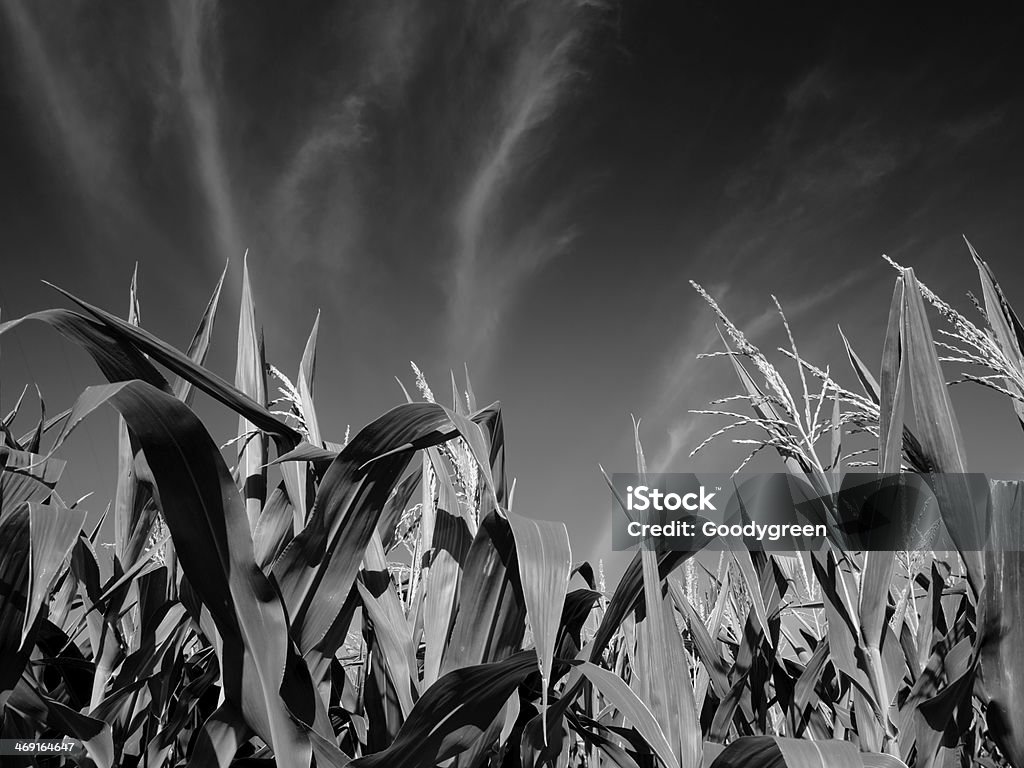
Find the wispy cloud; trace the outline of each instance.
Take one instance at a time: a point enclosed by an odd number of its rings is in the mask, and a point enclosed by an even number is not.
[[[119,225],[148,232],[151,244],[162,240],[137,195],[138,170],[130,166],[131,157],[127,149],[140,133],[128,94],[122,92],[123,63],[107,54],[106,41],[97,41],[94,27],[78,16],[88,9],[67,9],[55,17],[42,8],[13,0],[0,4],[10,27],[27,86],[19,89],[37,121],[53,139],[43,143],[59,166],[70,169],[83,201],[95,209],[116,218]],[[217,100],[208,72],[216,66],[217,41],[213,35],[214,5],[206,0],[185,0],[168,4],[171,20],[170,61],[165,56],[169,48],[154,45],[144,61],[134,60],[134,50],[121,53],[132,72],[131,87],[142,93],[162,93],[156,85],[165,76],[177,77],[174,102],[182,104],[192,143],[192,167],[207,205],[217,249],[225,256],[239,255],[241,242],[228,171],[222,150]],[[168,118],[167,109],[156,97],[140,114],[153,115],[156,121]]]
[[[90,97],[94,96],[95,83],[82,80],[82,68],[76,67],[74,48],[57,50],[52,39],[47,39],[36,16],[43,9],[17,0],[0,3],[0,11],[5,17],[12,33],[10,43],[18,53],[23,82],[32,82],[32,86],[19,91],[48,139],[41,144],[49,153],[57,153],[54,159],[61,167],[70,169],[73,182],[86,202],[116,208],[128,202],[122,193],[120,171],[116,154],[118,143],[117,115],[108,110],[98,115]],[[45,22],[65,23],[74,19],[50,19]]]
[[[362,231],[364,210],[354,166],[359,149],[368,141],[362,122],[365,100],[360,94],[353,93],[340,99],[326,116],[312,119],[296,141],[297,146],[268,199],[268,219],[273,222],[273,240],[276,252],[296,263],[313,262],[342,267],[355,249]]]
[[[369,215],[361,187],[360,156],[376,139],[368,113],[379,107],[395,115],[411,78],[416,74],[430,30],[422,3],[408,0],[383,0],[364,7],[356,17],[346,17],[345,27],[360,40],[360,55],[350,60],[348,70],[314,74],[325,81],[319,100],[309,105],[290,127],[289,148],[283,168],[268,197],[268,218],[274,222],[274,240],[282,254],[298,261],[308,259],[336,268],[344,266],[357,248],[368,224]],[[339,38],[337,45],[342,48],[350,43]]]
[[[542,0],[505,6],[506,23],[521,20],[523,27],[511,45],[513,60],[501,83],[492,121],[494,127],[484,135],[479,147],[468,149],[478,153],[454,216],[457,241],[449,294],[449,342],[452,348],[472,353],[496,331],[501,318],[522,283],[566,249],[572,234],[561,215],[568,202],[555,200],[531,226],[508,237],[502,236],[508,189],[531,169],[543,152],[536,133],[556,115],[578,73],[577,57],[586,42],[588,31],[601,7],[588,1],[552,2]]]
[[[193,163],[207,207],[220,259],[237,258],[243,249],[243,241],[233,200],[231,177],[222,147],[223,140],[217,98],[210,74],[219,63],[217,38],[214,34],[215,8],[211,0],[172,0],[169,5],[174,41],[180,68],[180,88],[194,148]]]

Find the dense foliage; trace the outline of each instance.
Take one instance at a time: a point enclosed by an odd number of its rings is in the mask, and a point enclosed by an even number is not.
[[[66,760],[96,766],[244,765],[389,767],[462,766],[911,766],[1024,765],[1024,562],[1016,551],[953,553],[952,557],[845,552],[831,548],[785,556],[733,550],[714,568],[682,552],[639,551],[612,591],[588,563],[573,563],[565,526],[514,513],[499,405],[479,406],[467,379],[442,406],[417,369],[418,394],[337,443],[322,434],[315,407],[316,324],[294,381],[265,363],[247,272],[244,277],[234,385],[204,367],[224,277],[184,354],[141,328],[133,283],[128,321],[65,294],[77,310],[51,309],[0,325],[0,336],[26,320],[43,321],[88,351],[109,383],[86,389],[71,409],[15,437],[21,401],[0,424],[0,739],[72,736],[84,747]],[[972,251],[982,281],[981,326],[968,321],[900,267],[878,375],[846,345],[862,393],[850,391],[789,348],[801,381],[796,398],[777,368],[717,308],[742,393],[707,411],[734,418],[717,436],[753,428],[753,448],[777,450],[786,467],[828,492],[841,466],[866,460],[888,471],[958,472],[969,466],[939,359],[968,366],[966,378],[997,390],[1024,419],[1024,330],[986,265]],[[117,489],[106,520],[98,525],[60,495],[60,446],[73,429],[102,405],[116,409],[120,420]],[[189,405],[199,391],[239,415],[238,435],[220,448]],[[1024,488],[1003,482],[991,487],[991,505],[1017,509]],[[994,515],[1007,542],[1022,539],[1019,515]],[[925,304],[935,305],[948,328],[935,343]],[[873,443],[871,455],[844,450],[858,432]],[[113,531],[112,563],[101,541]],[[637,470],[647,471],[637,434]]]

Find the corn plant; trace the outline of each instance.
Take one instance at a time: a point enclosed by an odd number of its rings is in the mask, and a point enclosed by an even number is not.
[[[710,567],[691,552],[640,550],[610,591],[600,568],[574,561],[565,525],[535,519],[513,506],[500,404],[479,405],[467,374],[444,406],[415,364],[415,394],[361,428],[334,433],[316,415],[317,317],[294,376],[267,362],[248,270],[244,264],[233,382],[205,367],[225,275],[221,276],[185,352],[145,331],[134,277],[126,320],[61,291],[75,309],[44,310],[0,325],[0,337],[27,321],[44,322],[88,352],[107,382],[88,387],[65,412],[23,426],[26,393],[0,423],[0,739],[72,738],[79,745],[71,755],[38,760],[92,766],[660,766],[851,766],[1024,765],[1019,724],[1020,566],[1014,552],[890,558],[832,548],[786,556],[738,548]],[[983,284],[983,326],[969,325],[901,268],[878,377],[847,347],[864,394],[850,392],[791,348],[800,394],[705,293],[722,322],[743,392],[707,410],[735,419],[717,437],[753,427],[750,450],[775,449],[788,469],[831,491],[840,467],[873,458],[843,446],[851,433],[876,443],[877,465],[898,472],[952,471],[967,464],[923,304],[930,300],[951,324],[941,355],[973,368],[962,375],[1020,404],[1022,332],[990,271],[975,254]],[[92,498],[68,501],[60,494],[61,446],[83,421],[105,406],[119,415],[116,492],[100,524],[91,523]],[[236,433],[215,440],[190,406],[200,392],[239,417]],[[993,505],[1019,505],[1017,485],[993,487]],[[633,422],[638,474],[647,472],[638,422]],[[912,397],[916,421],[903,420],[903,407]],[[3,757],[4,765],[31,764],[31,758]]]
[[[790,637],[791,667],[810,655],[791,693],[774,689],[783,710],[786,694],[799,697],[789,724],[792,735],[842,738],[914,765],[1021,765],[1024,728],[1021,724],[1019,629],[1021,558],[1015,547],[1020,538],[1020,483],[990,482],[992,534],[1003,546],[980,554],[971,543],[983,540],[985,522],[951,515],[942,521],[957,550],[949,563],[933,553],[842,552],[830,547],[810,557],[827,620],[824,632],[816,633],[804,621],[800,641]],[[723,354],[731,358],[745,391],[724,402],[745,401],[755,413],[752,417],[716,406],[702,412],[733,419],[713,434],[712,440],[742,428],[755,429],[754,436],[735,439],[757,451],[774,447],[792,472],[818,475],[824,484],[835,465],[873,466],[884,472],[950,473],[938,489],[952,508],[965,492],[966,451],[941,368],[943,362],[969,366],[954,383],[977,382],[1007,397],[1019,419],[1022,327],[990,270],[968,243],[981,279],[984,302],[975,301],[984,325],[977,326],[919,282],[913,271],[892,263],[898,274],[877,378],[842,337],[863,394],[847,391],[826,371],[801,358],[794,344],[780,351],[798,368],[802,397],[793,397],[784,376],[735,326],[706,292],[696,286],[721,321],[729,341]],[[842,453],[843,438],[860,433],[868,436],[874,447]],[[924,303],[932,304],[946,324],[935,341]],[[748,372],[744,360],[758,371],[760,383]],[[912,401],[913,425],[903,416]],[[831,420],[819,419],[831,403]],[[781,558],[771,557],[762,565],[767,569]]]

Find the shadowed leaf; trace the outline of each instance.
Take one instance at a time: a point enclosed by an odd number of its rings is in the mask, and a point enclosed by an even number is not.
[[[70,510],[59,504],[51,505],[29,503],[30,553],[30,572],[27,607],[22,628],[22,644],[26,640],[42,605],[48,599],[52,586],[83,526],[86,518],[85,510]]]
[[[469,748],[492,723],[501,711],[509,696],[522,681],[537,668],[536,654],[532,650],[520,652],[499,662],[459,668],[443,676],[422,695],[391,746],[385,750],[351,762],[353,768],[430,768]]]
[[[225,696],[239,708],[248,724],[273,748],[278,764],[298,768],[309,764],[310,742],[289,713],[313,722],[313,691],[308,677],[284,673],[292,652],[286,616],[277,593],[255,563],[251,536],[241,500],[217,448],[196,416],[182,402],[140,381],[86,389],[75,408],[80,419],[105,402],[115,407],[125,419],[146,458],[161,510],[172,536],[184,574],[211,614],[223,641],[220,657]]]

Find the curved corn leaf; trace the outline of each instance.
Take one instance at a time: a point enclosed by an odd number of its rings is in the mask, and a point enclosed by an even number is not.
[[[686,620],[697,655],[708,674],[710,683],[717,697],[722,700],[727,694],[730,686],[728,676],[728,666],[717,649],[716,644],[703,621],[692,606],[675,580],[667,579],[669,593],[676,607]]]
[[[225,702],[207,718],[197,736],[188,764],[188,768],[228,768],[240,746],[248,737],[250,732],[243,718],[232,703]]]
[[[270,494],[261,513],[253,534],[254,555],[257,563],[263,568],[270,566],[282,552],[292,538],[294,513],[291,503],[282,485]]]
[[[398,454],[387,462],[377,462],[366,472],[359,471],[365,461],[395,446],[405,445],[416,427],[422,424],[424,432],[432,433],[448,422],[444,413],[425,404],[430,413],[425,419],[418,404],[406,406],[418,412],[401,413],[396,408],[361,430],[331,464],[324,475],[309,519],[305,527],[286,548],[274,566],[274,572],[291,612],[293,624],[301,625],[304,617],[307,627],[300,645],[304,650],[313,647],[326,633],[337,607],[322,603],[318,607],[314,598],[318,585],[324,581],[326,568],[336,558],[341,570],[328,582],[333,592],[343,600],[355,578],[364,550],[376,525],[376,514],[390,493],[390,484],[385,488],[375,475],[385,468],[399,475],[410,459],[408,451]],[[344,550],[335,558],[333,549],[342,546]]]
[[[531,719],[523,728],[519,754],[521,768],[569,768],[569,748],[572,742],[572,736],[567,726],[565,717],[560,715],[544,727],[546,717],[542,714]]]
[[[51,495],[63,473],[66,463],[62,460],[7,448],[0,446],[0,517],[8,511],[16,508],[18,504],[25,502],[41,502]]]
[[[395,544],[395,537],[398,532],[398,524],[409,507],[411,499],[420,485],[423,473],[419,471],[412,471],[396,486],[395,493],[388,501],[378,523],[378,527],[386,552]]]
[[[164,377],[133,344],[125,342],[122,336],[106,325],[69,310],[53,309],[34,313],[0,324],[0,336],[24,322],[31,320],[46,323],[70,340],[82,347],[93,359],[105,377],[112,382],[140,379],[164,391],[170,391],[169,385]],[[129,328],[133,327],[122,320],[115,318],[117,323]]]
[[[80,419],[106,402],[121,412],[145,456],[161,510],[172,537],[185,575],[211,614],[224,644],[220,654],[224,692],[228,701],[236,705],[249,725],[273,748],[278,764],[303,768],[310,763],[310,744],[288,711],[312,723],[316,695],[306,676],[284,674],[292,652],[286,616],[278,594],[254,561],[252,541],[243,506],[218,449],[192,411],[175,398],[141,381],[88,388],[75,406]]]
[[[820,640],[814,652],[795,683],[793,695],[790,721],[792,725],[792,736],[802,736],[807,726],[811,716],[811,712],[816,702],[816,691],[829,658],[829,641],[827,635]]]
[[[738,739],[727,746],[710,764],[710,768],[862,768],[867,765],[903,765],[893,757],[884,763],[866,762],[866,755],[861,755],[853,745],[845,742],[828,740],[808,740],[763,736],[753,736]]]
[[[469,665],[498,661],[507,657],[520,647],[525,631],[526,608],[519,573],[514,536],[507,519],[492,511],[481,522],[467,554],[462,578],[463,584],[473,586],[460,591],[458,609],[451,637],[442,662],[442,673]]]
[[[273,465],[289,462],[295,462],[332,461],[338,456],[339,452],[315,446],[309,443],[304,441],[291,450],[279,456],[269,463]]]
[[[577,667],[581,672],[601,694],[605,700],[617,709],[645,740],[667,768],[679,768],[680,764],[670,743],[662,727],[647,706],[619,676],[590,662],[583,662]]]
[[[428,542],[426,530],[423,534],[424,547],[430,546],[431,554],[425,584],[426,592],[423,605],[424,658],[423,677],[424,685],[429,686],[439,677],[442,661],[451,633],[458,600],[460,583],[467,556],[473,539],[465,518],[461,513],[457,496],[447,473],[442,467],[440,472],[435,471],[437,482],[437,501],[433,519],[433,530]],[[429,449],[428,454],[435,467],[441,463],[436,449]]]
[[[78,298],[57,286],[52,286],[94,318],[96,322],[74,315],[79,319],[92,324],[106,334],[107,344],[122,355],[132,353],[152,367],[145,359],[143,353],[176,374],[189,381],[197,388],[246,418],[262,430],[276,437],[285,450],[289,450],[301,441],[301,435],[285,422],[217,375],[192,361],[188,356],[143,329],[135,327],[121,319]],[[139,378],[159,386],[148,378],[126,370],[120,375],[112,377],[104,371],[110,382]],[[94,359],[98,356],[91,347],[86,347]],[[84,324],[75,321],[75,331]],[[5,329],[6,324],[0,327],[0,335]],[[165,380],[162,389],[169,389]],[[49,312],[67,312],[62,309]],[[15,319],[11,324],[21,322]]]
[[[459,668],[444,675],[421,696],[389,749],[352,761],[352,768],[430,768],[471,747],[480,735],[490,727],[517,686],[538,667],[536,655],[532,650],[520,652],[499,662]]]
[[[412,633],[390,575],[379,535],[374,530],[364,554],[364,567],[361,580],[355,582],[362,603],[384,657],[391,680],[397,694],[403,717],[408,717],[413,707],[413,683],[415,671]]]
[[[0,521],[0,709],[4,708],[22,673],[31,651],[31,644],[23,642],[22,633],[28,589],[30,549],[29,516],[27,504],[21,504],[6,511]]]
[[[147,515],[147,511],[152,513],[156,507],[150,503],[150,492],[139,483],[135,471],[135,448],[132,444],[124,419],[118,415],[118,461],[116,487],[113,509],[115,553],[122,563],[131,563],[142,553],[142,549],[147,541],[155,513]],[[140,326],[140,312],[137,291],[137,263],[130,286],[128,323],[133,326]]]
[[[413,403],[398,406],[379,417],[356,434],[328,467],[321,482],[306,526],[289,544],[274,565],[274,573],[291,616],[300,649],[304,654],[315,648],[327,657],[333,656],[336,646],[343,638],[331,629],[354,581],[366,546],[395,485],[402,476],[415,451],[442,443],[457,434],[445,408],[432,403]]]
[[[65,733],[81,741],[86,752],[97,768],[113,768],[116,754],[111,726],[102,720],[85,715],[58,701],[42,696],[50,717],[60,728]]]

